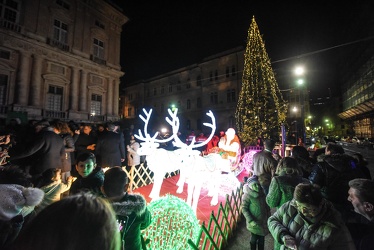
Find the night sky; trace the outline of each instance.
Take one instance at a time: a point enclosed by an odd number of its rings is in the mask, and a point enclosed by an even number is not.
[[[195,63],[199,62],[205,57],[239,46],[245,46],[251,20],[253,15],[258,25],[279,84],[281,89],[288,88],[291,71],[297,63],[306,66],[308,87],[311,91],[311,95],[318,95],[329,87],[335,92],[341,61],[350,59],[345,57],[346,52],[356,46],[362,46],[369,42],[374,42],[374,39],[358,42],[374,35],[374,6],[373,1],[351,1],[347,3],[340,1],[273,1],[246,1],[242,0],[222,1],[193,1],[147,1],[135,0],[131,1],[120,0],[115,1],[123,10],[124,14],[131,20],[123,26],[121,53],[121,60],[122,70],[126,73],[123,79],[124,84],[129,84]],[[342,45],[353,42],[349,45]]]

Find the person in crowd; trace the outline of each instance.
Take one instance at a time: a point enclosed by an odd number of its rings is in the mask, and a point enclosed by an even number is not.
[[[269,187],[270,185],[271,179],[274,175],[276,170],[277,162],[274,158],[272,152],[275,146],[275,142],[274,141],[270,139],[266,139],[264,143],[264,150],[261,151],[254,154],[253,159],[253,163],[252,167],[254,175],[258,176],[260,184],[264,190],[265,194],[268,194]]]
[[[62,177],[61,170],[62,169],[52,168],[45,171],[42,175],[37,182],[35,186],[40,189],[44,192],[44,197],[41,203],[37,206],[35,208],[36,213],[40,212],[43,209],[47,206],[61,199],[61,195],[69,190],[71,186],[73,181],[73,177],[69,176],[67,180],[67,184],[63,183],[61,180]]]
[[[104,183],[102,187],[102,191],[105,196],[111,203],[120,224],[121,235],[125,250],[142,250],[141,232],[151,224],[151,214],[147,208],[146,201],[142,195],[138,194],[127,194],[128,180],[126,173],[119,167],[114,167],[105,172]]]
[[[15,250],[19,249],[26,250],[48,250],[67,249],[76,250],[80,249],[101,250],[121,250],[120,237],[115,215],[110,204],[104,199],[88,193],[83,193],[67,197],[48,206],[39,213],[22,231],[18,238],[10,249]]]
[[[77,156],[80,154],[85,153],[83,152],[88,153],[88,152],[93,153],[95,152],[95,148],[97,141],[97,137],[95,133],[93,132],[92,127],[90,124],[82,124],[82,131],[78,130],[79,135],[75,143],[76,155]]]
[[[134,136],[131,136],[130,143],[131,144],[127,145],[127,165],[130,167],[139,167],[140,163],[140,156],[137,152],[137,151],[140,147],[140,144],[136,141]]]
[[[239,138],[236,134],[236,131],[232,128],[228,128],[226,132],[224,137],[220,138],[220,142],[218,143],[218,147],[223,150],[224,154],[221,155],[223,156],[227,156],[227,158],[230,162],[230,165],[231,171],[234,171],[238,166],[240,160],[241,152],[241,146]]]
[[[16,184],[0,184],[0,248],[3,249],[11,244],[16,239],[22,228],[24,224],[24,216],[22,212],[26,207],[28,211],[29,210],[37,205],[42,201],[44,194],[42,190],[35,188],[30,187],[26,187]]]
[[[71,175],[72,159],[71,154],[75,151],[74,138],[73,139],[74,134],[70,129],[67,123],[59,120],[52,122],[52,126],[53,128],[55,133],[59,134],[60,136],[63,140],[65,149],[64,154],[62,158],[61,177],[63,183],[67,184],[68,177]]]
[[[70,190],[70,195],[76,194],[80,192],[91,192],[97,195],[102,195],[100,190],[102,185],[104,181],[104,173],[101,167],[97,166],[96,161],[96,156],[92,153],[83,153],[77,157],[76,162],[76,169],[79,175],[76,180],[72,184]]]
[[[266,197],[266,201],[270,208],[278,208],[288,201],[292,200],[294,191],[296,186],[301,183],[309,183],[308,179],[302,177],[302,171],[299,167],[296,160],[290,157],[286,157],[281,159],[277,166],[277,169],[275,175],[272,179],[270,184],[269,191],[268,195]],[[280,249],[281,245],[276,241],[274,241],[274,249]]]
[[[294,146],[292,149],[291,153],[291,157],[295,159],[296,159],[297,162],[299,167],[302,169],[303,175],[304,178],[308,178],[312,170],[312,160],[310,156],[309,157],[309,153],[305,147],[301,146]]]
[[[357,152],[356,152],[352,154],[352,157],[356,160],[359,167],[362,171],[363,172],[366,179],[372,179],[372,177],[369,168],[367,167],[368,163],[363,156],[363,155]]]
[[[97,136],[98,138],[107,131],[107,129],[105,125],[103,124],[98,124],[97,127]]]
[[[65,152],[63,140],[59,135],[54,132],[48,121],[43,120],[37,123],[35,128],[37,132],[37,136],[31,146],[15,155],[10,155],[10,160],[13,161],[31,156],[32,158],[30,160],[31,166],[29,172],[35,179],[39,177],[44,171],[50,168],[62,168],[62,158]]]
[[[329,142],[325,149],[325,155],[321,155],[318,162],[314,165],[311,173],[309,179],[312,183],[320,186],[324,198],[332,202],[337,210],[341,212],[344,220],[349,220],[355,214],[351,212],[351,205],[347,200],[346,196],[349,189],[349,181],[356,178],[363,178],[364,174],[363,173],[357,164],[354,158],[344,153],[344,149],[339,145]]]
[[[274,177],[272,178],[271,183],[269,188],[269,192],[266,197],[266,201],[270,208],[278,208],[286,202],[292,200],[294,191],[296,186],[301,183],[310,183],[308,179],[302,177],[302,170],[298,165],[296,160],[290,157],[283,157],[277,165],[277,169]]]
[[[373,248],[374,244],[374,180],[364,179],[359,178],[350,181],[349,183],[348,200],[352,205],[356,213],[360,215],[356,222],[348,222],[347,226],[351,233],[353,239],[355,243],[357,250],[368,250]]]
[[[194,130],[191,130],[191,133],[187,136],[186,140],[186,144],[188,145],[192,143],[191,142],[195,139],[196,139],[196,136]]]
[[[205,133],[200,133],[196,138],[196,144],[203,143],[208,139],[204,134]],[[195,149],[201,152],[204,152],[206,149],[206,145],[205,145],[201,147],[198,147]]]
[[[267,221],[270,215],[270,209],[267,205],[265,199],[265,195],[263,190],[258,180],[258,176],[253,176],[247,179],[247,183],[243,187],[243,202],[241,206],[242,212],[246,220],[246,225],[247,229],[251,232],[251,237],[250,242],[251,250],[263,250],[265,245],[265,237],[269,232],[267,225]]]
[[[268,227],[275,241],[282,245],[282,249],[308,249],[312,250],[331,249],[354,250],[355,248],[352,238],[344,222],[339,213],[330,202],[323,198],[320,188],[317,185],[300,183],[296,186],[292,200],[285,203],[268,219]]]
[[[109,168],[117,166],[121,166],[124,161],[126,157],[124,138],[123,134],[115,132],[116,127],[114,123],[107,123],[107,131],[103,132],[103,134],[99,137],[96,145],[95,152],[99,166],[103,168]]]
[[[218,145],[220,138],[216,135],[214,135],[211,140],[210,140],[206,146],[206,150],[205,154],[208,154],[214,152],[214,150],[218,149]]]

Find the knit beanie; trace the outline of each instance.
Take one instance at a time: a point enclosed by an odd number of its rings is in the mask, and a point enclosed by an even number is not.
[[[27,188],[20,185],[14,184],[0,184],[0,220],[7,221],[20,214],[23,207],[26,206],[35,206],[39,204],[42,200],[44,196],[44,192],[42,190],[35,188]]]

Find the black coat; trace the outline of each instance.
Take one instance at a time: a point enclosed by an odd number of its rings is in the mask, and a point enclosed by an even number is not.
[[[11,161],[24,158],[31,156],[30,162],[31,166],[30,173],[32,175],[38,175],[42,173],[46,170],[50,168],[62,168],[62,158],[65,152],[65,148],[64,144],[63,139],[50,128],[46,128],[38,133],[32,145],[27,148],[22,152],[16,155],[10,157]]]
[[[91,174],[84,178],[79,175],[78,176],[76,180],[72,183],[69,194],[71,195],[76,194],[80,192],[91,192],[99,196],[101,196],[101,186],[103,185],[104,179],[104,173],[100,167],[96,167]]]
[[[111,131],[107,131],[100,136],[97,143],[95,150],[95,154],[97,158],[98,165],[104,168],[108,167],[121,166],[121,159],[125,159],[126,155],[124,142],[124,138],[122,133],[116,133]]]

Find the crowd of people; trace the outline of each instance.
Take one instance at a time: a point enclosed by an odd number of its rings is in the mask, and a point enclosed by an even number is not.
[[[374,245],[374,183],[362,155],[348,155],[341,146],[334,143],[328,143],[324,149],[317,152],[311,157],[304,146],[294,146],[291,156],[285,157],[278,160],[273,154],[275,142],[267,139],[264,143],[264,149],[253,156],[253,175],[246,178],[243,190],[243,201],[241,209],[247,223],[247,228],[251,233],[250,243],[251,250],[264,249],[265,245],[265,236],[270,233],[274,240],[274,249],[372,249]]]
[[[118,124],[110,123],[93,128],[91,124],[77,124],[58,120],[50,121],[43,120],[32,123],[26,128],[11,123],[0,137],[0,143],[2,159],[0,169],[0,248],[9,250],[20,249],[145,249],[145,243],[140,232],[151,224],[151,217],[146,201],[142,195],[127,192],[129,181],[123,167],[140,165],[140,157],[136,152],[140,145],[131,133],[126,134],[121,131]],[[276,143],[270,139],[263,142],[264,149],[253,156],[253,176],[248,177],[243,188],[243,202],[241,208],[251,235],[250,244],[252,249],[264,249],[265,236],[270,233],[274,240],[274,249],[370,249],[374,244],[374,182],[362,156],[358,154],[348,155],[341,146],[331,143],[311,157],[304,146],[294,146],[291,156],[282,158],[272,153]],[[234,131],[228,129],[220,138],[216,137],[212,146],[220,148],[232,154],[235,159],[240,155],[240,143]]]
[[[90,124],[79,124],[57,120],[51,121],[43,120],[29,123],[29,127],[22,127],[12,123],[6,127],[1,139],[2,164],[0,168],[0,249],[99,249],[131,249],[136,250],[145,249],[145,244],[140,232],[151,224],[151,215],[147,208],[146,200],[142,195],[128,193],[129,178],[123,168],[131,164],[138,164],[134,138],[120,130],[118,124],[109,123],[94,127]]]

